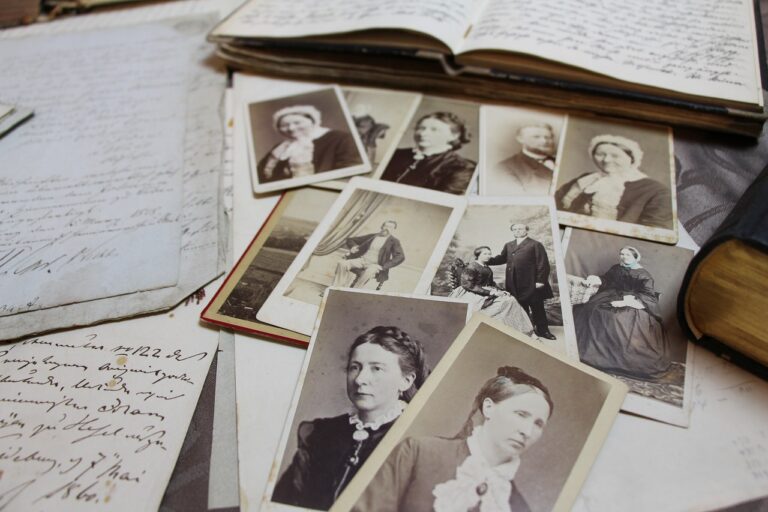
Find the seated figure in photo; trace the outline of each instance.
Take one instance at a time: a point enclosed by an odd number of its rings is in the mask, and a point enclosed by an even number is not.
[[[364,288],[370,280],[375,279],[378,283],[378,289],[389,277],[389,270],[399,265],[406,259],[400,241],[392,234],[397,228],[397,222],[389,220],[383,223],[379,232],[347,238],[346,245],[349,249],[343,260],[337,264],[332,285],[338,287]]]
[[[598,290],[586,303],[573,306],[573,314],[580,359],[587,364],[604,371],[646,380],[653,380],[664,375],[671,365],[669,340],[661,318],[657,293],[654,288],[654,280],[650,273],[640,265],[641,255],[635,247],[626,246],[619,251],[619,263],[614,265],[602,276],[588,276],[585,282],[600,285]]]
[[[598,170],[585,173],[562,185],[556,192],[555,199],[559,210],[647,226],[672,229],[672,205],[670,189],[650,177],[640,169],[643,153],[639,143],[625,137],[605,134],[594,137],[589,144],[589,153]]]
[[[498,369],[497,375],[486,381],[477,394],[463,428],[455,437],[409,437],[400,442],[389,456],[354,507],[355,511],[384,510],[396,510],[419,512],[507,510],[515,512],[530,512],[529,506],[515,484],[515,476],[522,462],[522,455],[539,440],[553,411],[553,405],[548,389],[538,380],[516,367],[505,366]]]
[[[433,112],[418,119],[414,133],[415,147],[396,150],[381,177],[382,180],[391,181],[459,195],[465,194],[469,186],[477,163],[459,155],[458,150],[470,141],[470,135],[464,121],[451,112]]]
[[[352,406],[352,413],[329,418],[320,418],[300,423],[297,430],[298,446],[291,463],[280,477],[272,496],[272,501],[327,511],[393,424],[424,381],[428,373],[422,345],[397,327],[377,326],[356,338],[347,353],[346,392]]]
[[[278,110],[273,116],[273,127],[286,139],[272,148],[258,163],[257,170],[259,181],[263,183],[311,175],[318,173],[350,167],[362,163],[355,143],[351,134],[322,126],[320,110],[310,105],[294,105]]]
[[[511,184],[510,190],[504,190],[504,193],[547,195],[550,187],[555,167],[555,139],[552,127],[545,123],[523,125],[517,132],[516,137],[517,142],[521,144],[521,151],[497,164],[497,172],[503,173],[506,182]]]
[[[535,336],[533,325],[527,313],[513,296],[508,292],[498,287],[493,278],[493,272],[487,264],[493,255],[489,246],[479,246],[474,251],[474,260],[466,264],[458,258],[453,265],[453,275],[457,280],[457,284],[449,296],[471,301],[473,311],[479,311],[508,325],[529,336]]]

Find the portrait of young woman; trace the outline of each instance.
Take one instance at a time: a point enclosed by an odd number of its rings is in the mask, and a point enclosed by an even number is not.
[[[284,450],[277,460],[274,487],[269,498],[272,503],[322,510],[328,510],[396,421],[424,382],[434,364],[438,361],[466,322],[468,311],[466,303],[423,297],[418,298],[357,290],[332,288],[327,293],[318,330],[312,340],[303,378],[296,392],[299,398],[283,433]]]
[[[433,512],[528,512],[569,510],[586,473],[584,469],[596,455],[594,448],[601,443],[623,400],[627,388],[615,380],[547,349],[497,321],[475,314],[404,414],[332,510]]]

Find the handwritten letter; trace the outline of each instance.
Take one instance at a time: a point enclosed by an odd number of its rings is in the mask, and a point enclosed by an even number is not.
[[[338,33],[378,28],[411,30],[430,35],[452,49],[460,41],[469,24],[476,1],[446,0],[402,0],[382,1],[360,0],[328,0],[321,2],[313,0],[257,0],[245,5],[223,25],[216,29],[215,34],[227,36],[235,34],[254,37],[291,37]]]
[[[33,338],[0,347],[0,511],[13,510],[37,511],[58,510],[148,510],[157,508],[165,490],[216,347],[217,333],[199,327],[195,321],[199,307],[182,307],[175,314],[145,318],[60,334]]]
[[[498,48],[530,54],[584,68],[623,80],[672,89],[684,93],[757,103],[759,86],[755,53],[756,49],[750,0],[647,0],[640,2],[627,2],[623,0],[541,0],[533,3],[522,0],[495,0],[488,3],[484,13],[470,34],[463,51]]]
[[[9,40],[0,47],[3,79],[0,83],[0,97],[35,108],[35,118],[0,141],[0,316],[176,284],[178,278],[181,229],[178,218],[181,208],[185,101],[189,59],[178,59],[180,43],[190,45],[192,39],[170,25],[157,24],[98,32]]]

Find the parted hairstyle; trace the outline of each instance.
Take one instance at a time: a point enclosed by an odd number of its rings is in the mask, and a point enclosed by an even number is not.
[[[411,387],[402,393],[401,399],[409,403],[429,374],[429,369],[426,363],[423,348],[419,341],[411,338],[407,333],[394,326],[376,326],[356,338],[350,348],[347,357],[348,361],[357,346],[367,343],[378,345],[388,351],[397,355],[400,369],[404,376],[412,372],[415,377]]]
[[[473,252],[475,260],[476,259],[477,259],[483,250],[486,250],[491,251],[491,248],[488,246],[480,246],[476,248],[475,248]]]
[[[545,385],[536,378],[528,374],[518,367],[504,366],[497,369],[497,375],[484,383],[475,397],[473,404],[466,421],[455,438],[466,438],[470,436],[475,425],[475,414],[482,414],[483,401],[489,397],[494,403],[499,403],[511,397],[532,391],[540,393],[549,405],[549,417],[551,417],[554,407],[549,391]]]
[[[471,135],[464,121],[454,113],[443,111],[437,111],[420,117],[415,125],[417,128],[421,122],[427,119],[436,119],[450,126],[452,132],[456,134],[458,137],[450,142],[451,147],[455,150],[460,148],[471,141]]]

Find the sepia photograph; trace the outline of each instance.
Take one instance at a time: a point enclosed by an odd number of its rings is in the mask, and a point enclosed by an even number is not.
[[[471,302],[474,311],[484,314],[576,359],[577,352],[568,293],[561,293],[560,286],[564,283],[565,271],[554,207],[551,198],[506,198],[472,197],[432,280],[431,295],[462,298]]]
[[[523,195],[532,196],[549,196],[557,160],[558,149],[562,128],[566,119],[565,115],[547,111],[512,107],[487,105],[481,108],[480,115],[483,138],[480,142],[479,189],[480,195],[507,196]]]
[[[285,192],[269,217],[201,315],[203,320],[243,332],[263,335],[275,339],[305,346],[310,341],[307,336],[260,322],[255,316],[279,280],[295,258],[330,207],[339,196],[337,192],[307,188]]]
[[[308,351],[273,468],[272,483],[265,493],[271,509],[280,510],[282,505],[327,511],[402,413],[468,320],[469,310],[467,303],[446,299],[329,288],[326,292],[321,313]]]
[[[556,172],[554,194],[560,223],[570,226],[673,244],[678,241],[673,143],[671,128],[640,124],[627,124],[595,119],[586,119],[570,116],[564,131],[560,160]]]
[[[395,150],[398,142],[411,119],[422,95],[417,93],[358,87],[341,87],[342,91],[358,133],[374,173],[381,162],[386,162]],[[313,184],[317,187],[341,190],[350,179],[326,181]]]
[[[467,195],[474,178],[479,157],[479,104],[431,96],[424,96],[414,114],[410,127],[406,130],[386,166],[381,165],[375,175],[382,180],[400,183],[458,195]]]
[[[577,342],[581,361],[624,381],[631,391],[623,407],[626,411],[681,426],[688,426],[692,396],[692,350],[677,320],[677,294],[683,277],[693,254],[692,250],[617,236],[570,228],[566,235],[567,243],[565,263],[570,291]]]
[[[463,198],[365,178],[354,178],[345,189],[276,286],[257,315],[260,321],[310,335],[325,288],[333,286],[406,293],[426,293],[429,286],[428,275],[433,273],[465,206]]]
[[[622,383],[585,365],[570,361],[499,322],[476,314],[461,333],[403,415],[332,508],[334,512],[349,511],[400,510],[414,512],[482,510],[545,511],[570,510],[619,410],[627,389]]]
[[[264,193],[365,173],[372,170],[367,155],[339,87],[335,86],[317,90],[246,104],[249,155],[255,193]]]

